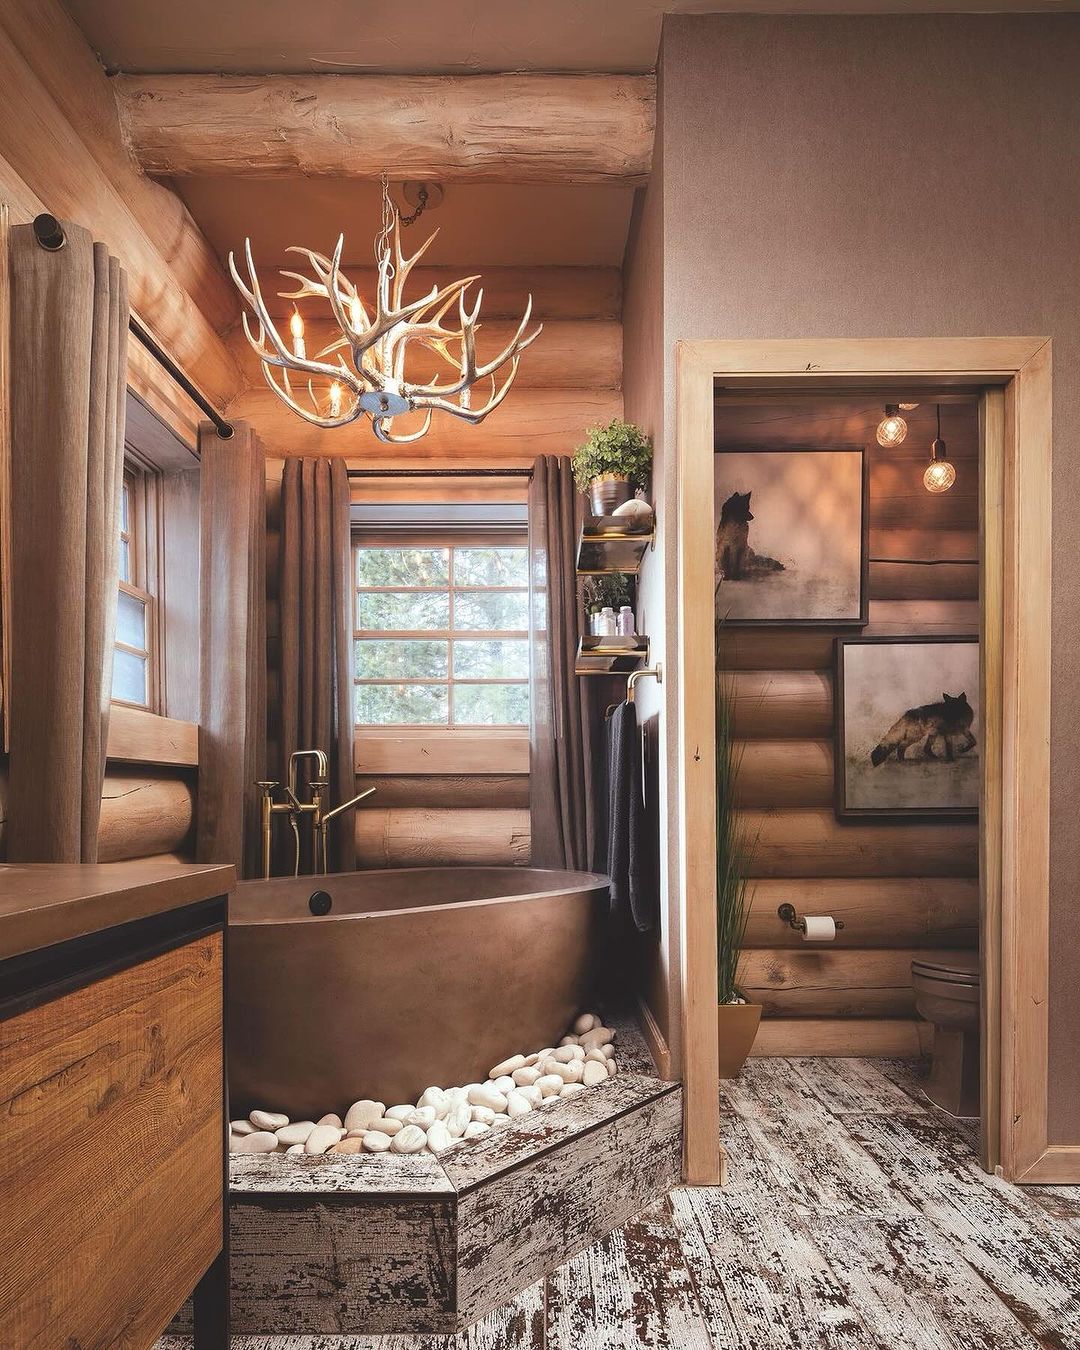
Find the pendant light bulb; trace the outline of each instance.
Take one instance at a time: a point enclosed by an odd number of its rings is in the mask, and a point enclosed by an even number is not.
[[[891,404],[886,404],[884,417],[878,425],[876,432],[876,439],[883,448],[894,448],[902,444],[908,433],[907,421],[900,415],[899,405]]]
[[[940,494],[946,492],[954,485],[956,478],[956,469],[948,460],[935,460],[928,465],[924,473],[923,480],[925,489],[934,494]]]
[[[946,459],[946,446],[940,434],[940,404],[937,408],[937,435],[931,445],[931,462],[924,471],[923,480],[925,489],[932,494],[940,494],[949,490],[956,482],[956,471],[954,465]]]

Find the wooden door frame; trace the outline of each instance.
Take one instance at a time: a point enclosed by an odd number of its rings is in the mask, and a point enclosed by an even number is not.
[[[724,340],[681,341],[676,344],[677,538],[679,611],[676,695],[678,707],[681,969],[686,1181],[694,1185],[720,1182],[724,1156],[719,1144],[716,1005],[714,631],[700,616],[713,610],[713,412],[715,384],[780,392],[907,380],[980,387],[984,460],[981,484],[984,764],[981,845],[984,1027],[984,1164],[1016,1182],[1080,1181],[1080,1147],[1048,1143],[1049,831],[1051,596],[1051,341],[1035,338],[993,338]]]

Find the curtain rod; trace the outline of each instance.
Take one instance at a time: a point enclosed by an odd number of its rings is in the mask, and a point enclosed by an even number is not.
[[[508,468],[496,469],[490,468],[468,469],[423,469],[399,468],[373,469],[350,469],[346,471],[349,478],[439,478],[443,477],[482,478],[487,477],[498,478],[533,477],[532,468]]]
[[[137,317],[132,314],[129,318],[129,330],[214,425],[220,439],[230,439],[234,433],[234,427],[216,409],[202,392],[161,346]],[[65,246],[66,238],[62,224],[54,217],[46,212],[34,217],[33,226],[36,242],[47,251],[57,251]]]

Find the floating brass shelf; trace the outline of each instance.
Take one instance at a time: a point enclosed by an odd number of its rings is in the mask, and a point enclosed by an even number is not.
[[[617,516],[587,516],[582,526],[578,547],[576,570],[581,575],[596,575],[621,572],[632,575],[638,574],[645,553],[655,540],[655,529],[635,530],[627,525],[629,518]]]
[[[641,662],[648,664],[650,653],[650,639],[646,636],[638,635],[622,637],[616,636],[587,636],[581,636],[575,664],[575,674],[580,675],[598,675],[627,674],[634,671]]]

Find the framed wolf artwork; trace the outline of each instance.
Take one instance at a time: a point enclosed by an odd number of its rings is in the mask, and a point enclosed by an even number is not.
[[[977,637],[926,637],[837,638],[835,643],[836,811],[840,818],[917,816],[926,819],[977,815],[981,788],[980,665]]]
[[[865,626],[868,619],[868,460],[863,448],[764,450],[723,449],[716,450],[714,461],[716,615],[726,626],[773,625]]]

